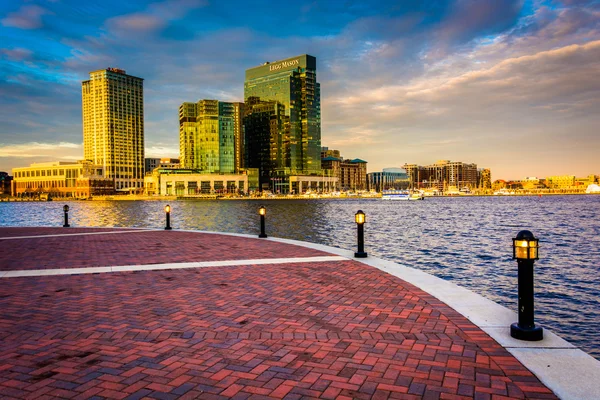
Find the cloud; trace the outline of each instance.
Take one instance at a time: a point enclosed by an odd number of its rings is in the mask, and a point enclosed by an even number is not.
[[[11,158],[30,158],[49,157],[51,160],[57,158],[57,151],[61,152],[58,158],[63,159],[82,159],[82,145],[80,144],[64,142],[54,143],[47,143],[31,142],[20,144],[4,145],[0,144],[0,157]]]
[[[11,49],[5,48],[0,49],[0,53],[10,60],[15,61],[23,61],[31,59],[33,53],[31,50],[23,48],[15,48]]]
[[[165,22],[157,16],[139,13],[138,13],[121,16],[109,19],[106,24],[108,29],[113,32],[116,30],[121,32],[132,31],[144,32],[156,30],[158,28],[164,26]]]
[[[155,143],[150,146],[145,148],[145,157],[154,157],[159,158],[163,157],[178,158],[179,156],[179,147],[177,146],[167,145],[159,143]]]
[[[26,5],[21,7],[18,11],[10,13],[0,21],[3,26],[12,27],[28,30],[37,29],[43,27],[42,16],[44,15],[53,13],[41,7],[36,5]]]
[[[158,33],[160,30],[169,28],[169,22],[180,19],[190,11],[197,8],[204,7],[207,3],[203,0],[172,0],[152,4],[145,10],[141,12],[136,12],[118,16],[108,19],[105,23],[105,29],[108,37],[112,36],[124,38],[130,40],[132,35],[147,35],[151,33]]]

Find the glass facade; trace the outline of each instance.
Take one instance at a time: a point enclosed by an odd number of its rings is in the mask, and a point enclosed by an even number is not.
[[[183,103],[179,110],[180,132],[180,163],[183,168],[197,169],[202,173],[214,173],[229,174],[235,172],[235,146],[234,129],[235,123],[234,119],[235,107],[233,103],[222,102],[215,100],[201,100],[196,103]]]
[[[106,178],[114,180],[116,190],[128,191],[132,189],[139,189],[143,188],[144,170],[144,128],[143,79],[125,74],[124,70],[113,68],[90,72],[90,79],[82,83],[82,101],[83,123],[84,157],[94,164],[102,166]]]
[[[246,152],[246,168],[259,168],[261,185],[270,181],[270,177],[276,177],[295,175],[319,175],[321,171],[320,153],[321,149],[321,128],[320,87],[316,77],[316,58],[307,54],[266,64],[247,70],[244,90],[245,106],[245,115],[244,119]]]

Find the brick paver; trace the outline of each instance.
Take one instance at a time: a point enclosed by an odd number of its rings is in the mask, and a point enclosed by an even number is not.
[[[156,231],[143,231],[132,233],[118,233],[123,230],[105,229],[102,231],[117,232],[113,234],[46,237],[0,241],[9,250],[0,252],[0,271],[38,269],[72,268],[173,263],[201,261],[214,261],[270,258],[322,256],[328,253],[301,247],[276,243],[259,239],[242,239],[232,236],[160,230]],[[0,228],[0,237],[31,236],[37,228]],[[42,235],[88,233],[95,230],[88,228],[44,228]]]
[[[490,337],[448,306],[406,282],[369,266],[351,260],[333,262],[243,266],[44,277],[0,279],[0,398],[204,398],[209,399],[244,398],[359,398],[449,399],[556,398],[538,379]],[[120,253],[136,243],[146,250],[129,249],[142,264],[155,260],[147,244],[168,243],[173,257],[196,257],[196,245],[201,244],[206,260],[220,255],[238,259],[259,258],[275,257],[323,255],[308,249],[261,240],[177,232],[140,232],[132,235],[88,235],[83,243],[93,246],[91,261],[96,262],[98,255],[111,254],[121,266]],[[71,262],[85,263],[69,254],[83,244],[45,249],[53,242],[37,239],[37,250],[70,266]],[[157,246],[157,254],[166,258],[161,246]],[[11,259],[2,255],[0,265]],[[121,254],[133,263],[134,256]]]

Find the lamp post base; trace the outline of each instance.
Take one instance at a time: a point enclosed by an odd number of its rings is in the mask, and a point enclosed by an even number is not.
[[[259,234],[258,237],[261,238],[266,238],[269,237],[265,234]]]
[[[356,257],[354,258],[365,258],[367,257],[367,253],[365,252],[355,252],[354,256]]]
[[[71,226],[69,224],[65,224],[64,223],[63,227],[67,228]]]
[[[169,227],[165,227],[165,230],[172,230],[172,227],[168,226]]]
[[[511,337],[521,340],[528,341],[539,341],[543,339],[543,328],[535,326],[531,328],[521,328],[518,323],[513,323],[510,328]]]

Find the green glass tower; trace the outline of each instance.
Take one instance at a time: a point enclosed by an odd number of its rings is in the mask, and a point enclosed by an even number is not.
[[[259,168],[261,184],[269,183],[274,177],[283,178],[293,175],[319,175],[321,171],[320,153],[321,149],[321,127],[320,88],[316,74],[316,58],[307,54],[278,61],[271,62],[246,70],[244,91],[245,105],[245,115],[244,119],[246,152],[246,168]]]
[[[180,163],[183,168],[196,169],[204,173],[214,173],[229,174],[235,172],[234,111],[234,104],[215,100],[201,100],[196,103],[183,103],[179,109],[180,133]]]

